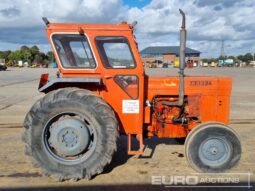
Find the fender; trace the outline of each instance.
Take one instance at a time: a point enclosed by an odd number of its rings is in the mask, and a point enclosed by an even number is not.
[[[81,87],[81,86],[93,84],[93,85],[102,86],[103,84],[102,79],[99,77],[95,77],[71,78],[56,78],[49,81],[48,80],[48,74],[42,74],[41,77],[38,89],[39,92],[47,93],[55,89],[66,87]]]

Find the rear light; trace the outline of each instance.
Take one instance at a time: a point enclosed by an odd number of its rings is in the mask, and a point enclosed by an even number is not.
[[[38,88],[39,89],[44,86],[44,85],[48,83],[48,79],[49,75],[47,72],[46,74],[42,74],[40,80]]]

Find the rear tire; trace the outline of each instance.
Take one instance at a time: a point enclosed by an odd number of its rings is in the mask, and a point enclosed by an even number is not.
[[[185,154],[189,164],[194,169],[199,172],[212,173],[222,172],[227,170],[235,166],[239,161],[241,157],[241,144],[237,134],[233,129],[221,123],[211,122],[209,123],[205,123],[198,126],[193,129],[188,135],[185,142]]]
[[[69,179],[78,180],[83,178],[90,179],[95,175],[101,173],[104,167],[111,162],[113,154],[117,150],[118,126],[113,110],[109,106],[102,98],[93,94],[89,91],[76,88],[63,88],[49,93],[44,97],[36,102],[26,116],[24,123],[24,132],[22,138],[25,145],[25,154],[29,156],[34,166],[39,167],[43,169],[42,173],[47,176],[51,176],[57,180],[61,181]]]

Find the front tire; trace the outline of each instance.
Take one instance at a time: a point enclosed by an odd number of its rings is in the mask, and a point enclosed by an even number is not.
[[[199,172],[209,173],[213,173],[222,172],[227,170],[235,166],[239,161],[241,157],[241,144],[237,134],[232,128],[228,127],[221,123],[211,122],[209,123],[205,123],[198,126],[193,129],[188,135],[185,142],[185,154],[189,164],[194,169]]]
[[[107,103],[99,97],[93,94],[89,91],[76,88],[64,88],[49,93],[43,98],[37,101],[33,106],[25,118],[24,125],[23,141],[25,144],[25,154],[30,157],[35,167],[39,167],[43,169],[43,174],[54,178],[59,181],[70,179],[77,180],[84,178],[91,179],[93,176],[102,172],[104,167],[111,162],[112,157],[117,148],[118,126],[114,113]]]

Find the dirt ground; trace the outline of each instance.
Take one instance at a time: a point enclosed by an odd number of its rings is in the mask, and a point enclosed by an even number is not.
[[[115,155],[111,164],[107,166],[103,174],[98,175],[89,181],[85,180],[81,180],[77,182],[68,181],[62,182],[55,182],[53,179],[40,176],[40,169],[33,168],[30,162],[23,153],[23,146],[21,142],[22,123],[25,115],[31,106],[41,96],[37,91],[38,77],[41,73],[50,72],[53,76],[56,71],[52,69],[12,69],[0,74],[0,190],[86,190],[158,190],[184,190],[184,188],[165,187],[162,185],[151,185],[152,176],[192,176],[196,172],[189,167],[184,156],[184,146],[171,139],[161,139],[153,138],[145,141],[146,148],[143,156],[128,156],[126,153],[126,138],[122,136],[119,142],[118,152]],[[198,69],[186,69],[186,75],[196,75],[233,76],[233,94],[231,98],[231,125],[238,133],[241,139],[243,149],[241,161],[238,166],[228,172],[235,176],[240,178],[239,188],[225,188],[228,190],[254,190],[255,182],[255,162],[254,158],[255,154],[255,94],[255,68],[202,68]],[[145,72],[150,75],[171,75],[176,74],[176,70],[172,69],[149,69]],[[247,188],[248,184],[247,179],[249,175],[252,188]],[[199,174],[199,177],[208,177],[208,175],[203,175]],[[206,188],[206,190],[215,190],[215,188]],[[224,189],[222,184],[220,190]]]

